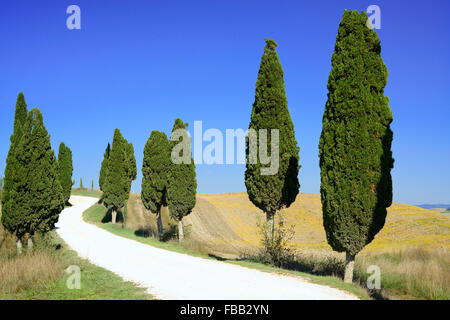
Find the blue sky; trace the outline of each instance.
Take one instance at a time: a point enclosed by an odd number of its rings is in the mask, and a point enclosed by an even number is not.
[[[317,193],[320,187],[320,173],[318,163],[318,143],[327,91],[326,87],[338,25],[344,9],[366,10],[369,5],[376,4],[381,8],[381,29],[377,31],[381,40],[383,60],[390,71],[385,93],[389,98],[394,117],[392,128],[394,132],[393,151],[396,162],[393,170],[394,200],[414,204],[425,203],[450,202],[449,140],[450,90],[450,27],[448,20],[450,1],[226,1],[62,1],[17,1],[2,1],[0,8],[0,172],[4,173],[4,164],[9,146],[15,103],[18,92],[23,91],[29,108],[40,107],[54,148],[63,140],[73,151],[74,178],[78,183],[81,176],[86,185],[94,178],[96,186],[100,165],[107,142],[112,140],[114,128],[120,128],[125,138],[134,144],[138,167],[142,165],[143,148],[152,130],[161,130],[169,133],[176,116],[190,123],[192,132],[194,120],[202,120],[204,129],[215,128],[222,130],[248,127],[256,80],[265,37],[275,39],[279,45],[277,49],[285,74],[286,91],[299,145],[302,169],[299,176],[302,192]],[[243,165],[202,165],[197,165],[198,193],[245,191]],[[66,7],[76,3],[81,9],[81,30],[67,30],[66,25]],[[139,169],[139,174],[131,190],[140,191],[141,175]]]

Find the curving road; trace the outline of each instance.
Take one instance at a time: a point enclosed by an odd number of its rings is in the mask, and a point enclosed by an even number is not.
[[[218,261],[194,257],[157,248],[115,235],[82,220],[82,213],[96,202],[95,198],[76,196],[72,196],[70,202],[74,205],[62,212],[56,226],[58,234],[82,257],[97,265],[116,273],[126,280],[135,282],[144,287],[148,288],[148,292],[159,299],[204,299],[211,300],[215,299],[260,300],[268,299],[281,300],[304,299],[356,299],[354,296],[334,288],[310,283],[295,277],[278,275],[238,266]]]

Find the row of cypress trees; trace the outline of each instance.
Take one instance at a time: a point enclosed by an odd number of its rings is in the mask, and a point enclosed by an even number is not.
[[[197,184],[196,179],[195,165],[192,156],[190,139],[187,133],[188,124],[177,118],[172,129],[172,133],[182,131],[187,132],[181,136],[172,134],[169,140],[165,132],[152,131],[145,146],[142,170],[143,174],[141,192],[142,203],[147,210],[157,215],[158,238],[161,240],[164,232],[161,211],[162,207],[168,207],[171,217],[178,222],[178,233],[180,242],[184,237],[182,219],[191,212],[195,205]],[[122,209],[129,198],[132,181],[136,179],[136,161],[134,155],[133,145],[125,140],[117,128],[114,134],[112,146],[108,143],[101,166],[99,177],[99,185],[102,192],[104,205],[112,210],[112,222],[116,223],[116,212]],[[183,158],[185,152],[190,161],[186,163],[174,164],[171,157],[177,144],[181,144],[186,147],[178,150],[178,157]],[[189,139],[187,142],[182,139]]]
[[[17,96],[13,132],[10,138],[10,146],[7,157],[5,170],[4,187],[2,191],[2,210],[1,221],[5,229],[17,237],[17,246],[20,254],[24,237],[28,238],[28,247],[32,248],[32,237],[37,233],[45,234],[54,228],[60,213],[69,199],[72,183],[71,178],[73,169],[71,151],[62,142],[59,152],[60,161],[57,160],[51,146],[50,137],[43,123],[43,116],[39,109],[35,108],[28,112],[24,96],[22,92]]]
[[[190,214],[196,203],[196,192],[197,186],[195,166],[192,156],[190,136],[187,133],[187,128],[188,124],[177,118],[173,126],[170,141],[164,132],[156,131],[152,131],[144,149],[144,155],[142,171],[143,176],[142,180],[141,197],[144,206],[148,210],[157,215],[157,222],[158,236],[161,241],[163,234],[163,228],[161,210],[162,207],[168,207],[171,218],[178,222],[178,237],[181,242],[184,237],[183,225],[182,221],[184,216]],[[172,160],[172,155],[181,158],[185,156],[190,160],[185,163],[175,163]],[[186,147],[178,150],[174,147],[178,144]],[[177,131],[186,133],[179,136],[175,132]]]
[[[387,212],[386,208],[392,204],[392,184],[391,171],[394,161],[392,157],[391,147],[393,136],[390,125],[393,120],[388,97],[384,96],[384,88],[387,82],[388,71],[381,57],[381,46],[377,33],[372,29],[367,27],[368,18],[366,12],[345,11],[339,26],[334,52],[332,56],[332,68],[328,81],[328,98],[323,116],[323,126],[319,144],[319,151],[321,175],[321,198],[323,214],[323,223],[329,245],[336,251],[346,253],[344,282],[352,282],[355,255],[374,239],[375,235],[383,228]],[[245,182],[249,198],[253,204],[266,213],[268,227],[273,238],[274,215],[279,209],[289,207],[295,200],[299,190],[298,173],[300,168],[299,161],[299,153],[293,125],[288,109],[282,69],[277,53],[275,41],[267,39],[259,70],[254,101],[249,129],[279,129],[279,172],[274,175],[260,175],[260,169],[263,165],[247,163],[245,175]],[[249,155],[249,144],[247,140],[247,159]]]
[[[124,207],[129,198],[132,182],[136,179],[137,173],[136,160],[135,158],[133,145],[126,140],[122,135],[119,129],[116,128],[114,132],[112,148],[109,143],[104,154],[104,158],[102,162],[99,178],[99,184],[100,188],[103,193],[103,204],[112,211],[112,222],[116,223],[117,212],[119,211],[123,212]]]

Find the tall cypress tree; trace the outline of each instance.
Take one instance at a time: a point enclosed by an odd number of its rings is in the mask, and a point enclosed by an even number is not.
[[[346,252],[345,282],[352,282],[354,257],[364,246],[371,242],[384,225],[387,211],[392,202],[392,184],[390,172],[393,166],[391,147],[393,134],[389,126],[393,120],[387,97],[384,96],[384,88],[387,82],[388,71],[382,60],[380,41],[375,31],[366,26],[367,16],[366,12],[345,11],[339,26],[334,52],[332,56],[332,68],[328,81],[328,99],[323,117],[323,127],[319,145],[321,176],[321,198],[323,209],[323,220],[328,242],[333,249],[339,252]]]
[[[13,174],[17,169],[17,165],[15,154],[14,154],[18,141],[22,135],[23,129],[27,116],[27,107],[24,96],[22,92],[20,92],[17,97],[15,109],[15,115],[13,127],[13,132],[10,138],[10,142],[11,142],[6,161],[5,174],[3,185],[2,196],[2,205],[4,206],[9,199],[9,192],[10,186],[12,182],[11,179]]]
[[[65,201],[68,205],[70,197],[73,184],[72,183],[73,166],[72,157],[72,151],[62,142],[59,147],[58,158],[58,176],[60,184],[62,188]]]
[[[256,163],[251,163],[249,156],[249,142],[247,138],[247,162],[245,176],[245,182],[249,198],[254,205],[266,213],[269,239],[273,239],[275,212],[284,207],[289,207],[295,200],[300,188],[298,180],[299,164],[299,149],[295,136],[294,126],[288,108],[282,69],[276,50],[277,45],[274,40],[266,39],[266,44],[261,60],[256,85],[255,95],[249,128],[255,130],[258,135],[257,146],[259,152],[265,141],[261,141],[260,129],[267,129],[267,146],[272,146],[271,135],[272,129],[278,129],[279,135],[279,165],[278,170],[274,175],[261,175],[261,168],[266,167],[261,161],[260,152],[256,157]]]
[[[101,164],[101,167],[99,177],[99,186],[101,191],[104,192],[104,185],[106,177],[108,174],[108,161],[110,156],[110,152],[111,148],[110,147],[110,143],[108,143],[107,147],[104,154],[104,158]]]
[[[187,157],[190,158],[190,163],[174,163],[172,158],[168,177],[167,200],[170,214],[172,218],[178,221],[178,229],[179,241],[183,240],[184,236],[182,220],[184,216],[190,214],[196,203],[196,194],[197,186],[195,164],[192,158],[191,145],[190,138],[187,133],[187,129],[188,124],[177,118],[173,126],[170,144],[171,151],[176,144],[185,142],[185,148],[181,149],[178,155],[182,159],[185,151],[187,153]],[[185,134],[179,137],[177,141],[173,133],[177,130],[184,130]],[[183,139],[187,139],[186,143]]]
[[[31,110],[23,127],[23,134],[18,141],[14,154],[17,165],[10,181],[9,198],[4,205],[2,217],[2,222],[6,229],[17,236],[19,240],[26,234],[34,235],[36,232],[45,233],[53,229],[60,213],[64,207],[64,198],[61,186],[58,179],[56,158],[50,144],[50,137],[43,123],[42,113],[36,108]]]
[[[161,216],[161,206],[167,206],[167,189],[168,179],[167,175],[170,164],[170,152],[168,139],[165,133],[158,131],[152,131],[150,136],[146,143],[144,150],[144,154],[142,170],[143,178],[142,177],[141,195],[142,203],[146,209],[157,215],[158,236],[161,241],[163,233],[163,228]]]
[[[108,163],[107,177],[105,177],[104,188],[104,205],[112,210],[112,222],[115,223],[117,212],[123,208],[125,203],[129,196],[129,178],[126,173],[126,152],[125,141],[119,129],[115,129],[113,142]]]

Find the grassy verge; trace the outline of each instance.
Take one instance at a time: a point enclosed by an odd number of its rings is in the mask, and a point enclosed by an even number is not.
[[[84,299],[113,300],[134,300],[151,299],[152,297],[146,293],[144,288],[139,287],[133,283],[124,281],[118,276],[107,270],[89,263],[87,260],[79,258],[75,251],[70,249],[54,231],[41,238],[36,237],[33,252],[27,253],[25,249],[22,255],[17,255],[14,239],[3,230],[0,225],[0,299],[4,300],[21,299],[19,300],[32,299],[60,300],[64,299],[73,300]],[[80,289],[68,289],[67,282],[72,273],[66,273],[68,266],[76,266],[80,268]]]
[[[361,287],[353,284],[347,284],[337,277],[331,276],[317,276],[302,272],[283,269],[274,267],[260,263],[236,259],[225,259],[212,255],[199,244],[188,240],[184,243],[180,244],[176,241],[171,241],[161,242],[152,237],[143,237],[136,231],[126,228],[119,224],[104,223],[104,218],[107,213],[107,209],[103,205],[95,204],[83,213],[83,219],[88,222],[92,223],[114,234],[159,248],[202,258],[222,261],[249,268],[257,269],[261,271],[289,275],[298,276],[313,283],[329,286],[349,292],[361,299],[370,299],[368,292]]]
[[[102,194],[103,193],[99,190],[95,190],[83,188],[84,189],[76,188],[74,189],[72,189],[71,195],[82,196],[92,197],[101,198]]]

